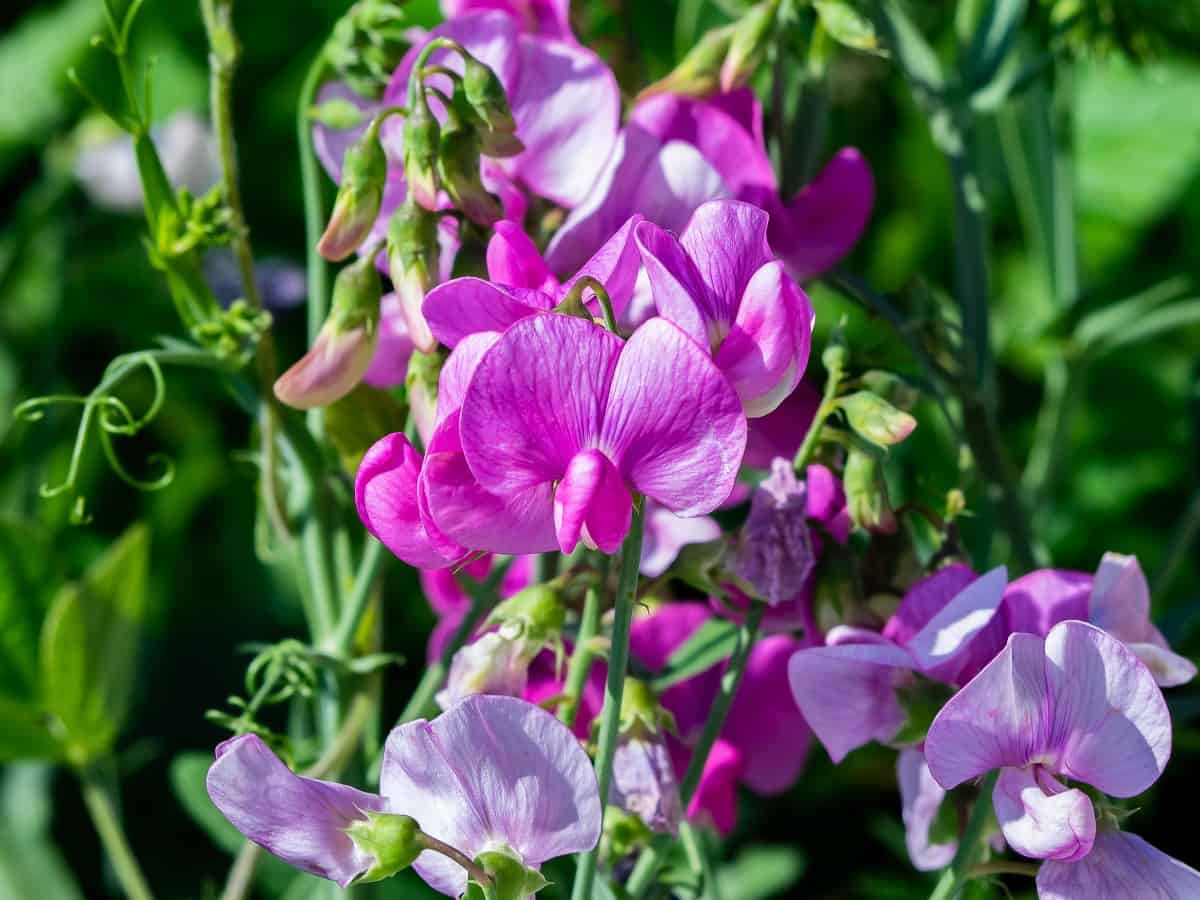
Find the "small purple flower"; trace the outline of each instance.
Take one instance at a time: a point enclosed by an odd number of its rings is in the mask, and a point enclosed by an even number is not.
[[[1021,854],[1041,859],[1076,860],[1088,855],[1097,834],[1092,802],[1083,791],[1063,785],[1055,775],[1084,782],[1114,797],[1132,797],[1150,787],[1163,771],[1171,750],[1171,724],[1165,701],[1149,670],[1125,645],[1103,631],[1082,621],[1065,621],[1053,627],[1044,639],[1031,634],[1013,634],[1004,650],[943,706],[930,727],[924,749],[932,776],[947,790],[996,768],[1001,770],[992,801],[1006,841]]]
[[[512,17],[522,32],[549,38],[575,43],[575,38],[569,23],[569,0],[441,0],[440,6],[444,16],[448,19],[483,10],[500,10]]]
[[[754,588],[770,606],[776,607],[795,596],[802,588],[816,565],[813,542],[807,522],[807,493],[805,484],[797,479],[791,461],[777,457],[772,464],[770,476],[759,484],[752,497],[749,516],[742,530],[734,560],[734,573]]]
[[[901,796],[902,818],[905,828],[906,845],[913,865],[918,871],[935,871],[949,864],[957,849],[957,842],[934,843],[930,833],[946,794],[945,790],[933,779],[923,753],[915,749],[902,750],[897,759],[897,777]]]
[[[497,632],[488,632],[458,650],[453,657],[445,686],[436,696],[437,703],[444,711],[466,697],[479,694],[521,697],[527,683],[529,664],[539,648],[527,646],[526,642],[509,638]]]
[[[706,543],[721,538],[721,529],[717,522],[708,516],[681,517],[653,503],[646,503],[643,544],[640,572],[647,577],[655,578],[663,574],[674,563],[683,547],[692,544]]]
[[[1190,900],[1200,895],[1200,872],[1158,850],[1138,836],[1114,830],[1102,830],[1096,836],[1091,852],[1083,859],[1071,862],[1048,860],[1040,866],[1036,882],[1039,900],[1098,900],[1102,898],[1137,898],[1141,900]]]
[[[423,833],[474,859],[483,851],[500,850],[513,854],[523,866],[536,870],[548,859],[594,848],[600,835],[600,800],[591,761],[573,734],[549,713],[525,701],[511,697],[471,696],[430,722],[421,719],[394,728],[385,744],[379,796],[294,774],[254,735],[244,735],[221,744],[206,783],[214,804],[248,838],[295,867],[347,886],[367,874],[377,860],[361,849],[347,829],[367,822],[369,812],[413,816]],[[431,887],[449,896],[460,897],[467,887],[467,872],[450,858],[425,849],[412,866]]]
[[[712,201],[697,208],[680,239],[649,221],[638,225],[635,234],[659,315],[673,322],[701,346],[711,348],[715,363],[731,381],[750,417],[762,416],[774,410],[798,386],[809,358],[814,315],[810,300],[786,272],[767,244],[768,215],[752,205],[727,201]]]
[[[644,734],[621,740],[615,751],[613,761],[613,778],[609,802],[640,818],[652,832],[676,834],[683,816],[678,787],[666,740],[662,734]]]

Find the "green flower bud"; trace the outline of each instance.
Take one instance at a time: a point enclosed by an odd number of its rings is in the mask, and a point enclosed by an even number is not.
[[[730,49],[737,24],[732,24],[721,28],[708,31],[680,62],[671,73],[643,90],[637,97],[637,101],[659,94],[668,93],[684,96],[702,98],[720,90],[720,75],[723,63]]]
[[[343,176],[330,220],[317,246],[318,252],[330,261],[339,261],[350,255],[368,236],[379,214],[387,175],[387,162],[386,155],[378,139],[378,120],[366,129],[361,137],[347,149],[343,162]]]
[[[399,298],[412,341],[416,349],[423,353],[430,352],[438,345],[421,311],[421,306],[426,293],[435,281],[439,267],[439,246],[437,240],[438,215],[414,203],[405,203],[398,208],[390,220],[387,237],[387,257],[390,276]]]
[[[480,174],[480,157],[482,150],[479,136],[475,129],[460,124],[449,125],[441,134],[438,162],[442,183],[456,205],[468,219],[484,227],[490,227],[503,217],[503,213],[497,201],[483,186]]]
[[[916,421],[911,415],[896,408],[881,397],[869,391],[859,391],[837,400],[837,404],[845,414],[851,427],[858,435],[879,446],[891,446],[905,439],[916,426]]]
[[[848,454],[843,476],[843,483],[847,498],[847,504],[851,519],[856,527],[883,534],[891,534],[895,532],[897,525],[887,494],[878,458],[857,448],[852,448]]]
[[[493,884],[493,895],[496,900],[525,900],[551,883],[535,869],[525,866],[520,857],[506,847],[483,852],[473,860],[491,877]]]
[[[731,91],[743,85],[755,74],[765,58],[774,34],[778,0],[768,0],[755,6],[737,23],[728,52],[722,63],[720,71],[720,85],[722,91]]]
[[[512,134],[516,131],[516,124],[512,114],[504,87],[492,69],[469,54],[465,54],[462,86],[467,102],[490,131]]]
[[[558,588],[549,584],[535,584],[521,591],[498,605],[489,616],[488,622],[501,625],[500,632],[512,638],[521,638],[531,645],[540,646],[560,640],[566,614]]]
[[[908,381],[893,373],[880,370],[870,370],[860,375],[860,380],[865,387],[873,393],[883,398],[898,408],[906,411],[911,410],[919,398],[919,391],[911,385]]]
[[[356,880],[356,884],[376,882],[392,876],[409,867],[425,848],[422,831],[417,821],[408,816],[367,811],[365,820],[355,821],[345,832],[359,849],[373,856],[375,861],[371,868]]]
[[[439,186],[438,165],[439,144],[441,139],[441,128],[424,100],[419,99],[410,110],[404,126],[404,161],[405,175],[409,192],[419,205],[429,210],[436,209]]]
[[[673,714],[661,706],[657,695],[648,683],[632,677],[626,677],[622,697],[621,711],[618,734],[622,737],[636,737],[643,738],[663,732],[676,733],[676,724]]]

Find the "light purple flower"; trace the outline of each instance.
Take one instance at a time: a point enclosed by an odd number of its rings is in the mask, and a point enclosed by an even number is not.
[[[781,201],[763,137],[761,106],[750,90],[744,89],[699,100],[667,94],[655,95],[636,104],[611,156],[588,194],[571,213],[551,243],[547,256],[554,271],[569,271],[578,266],[628,216],[637,211],[666,229],[680,232],[695,209],[708,200],[730,198],[751,202],[771,215],[769,240],[793,278],[804,280],[822,272],[846,254],[864,230],[873,202],[874,186],[868,165],[856,150],[844,147],[818,176],[789,203]]]
[[[708,516],[681,517],[664,508],[648,502],[645,512],[643,547],[639,572],[647,577],[655,578],[664,573],[674,562],[684,546],[717,540],[721,535],[720,525]]]
[[[569,23],[569,0],[441,0],[440,6],[445,17],[449,19],[482,10],[497,10],[505,12],[514,19],[522,32],[575,43],[575,38]]]
[[[357,847],[345,828],[366,821],[368,811],[412,816],[425,834],[446,843],[472,859],[485,850],[507,849],[533,870],[552,858],[593,848],[600,837],[599,791],[589,758],[570,730],[537,706],[512,697],[471,696],[430,722],[421,719],[394,728],[385,744],[379,795],[300,776],[290,771],[256,735],[244,735],[221,744],[207,780],[209,795],[224,815],[247,837],[290,864],[346,887],[369,870],[376,860]],[[457,862],[431,851],[423,851],[412,866],[432,888],[455,898],[466,889],[467,875]]]
[[[1044,859],[1073,860],[1086,856],[1095,841],[1096,821],[1090,798],[1079,789],[1065,787],[1055,775],[1084,782],[1112,796],[1131,797],[1147,789],[1161,774],[1171,750],[1171,724],[1165,701],[1148,668],[1116,638],[1085,622],[1067,621],[1054,626],[1044,639],[1031,634],[1013,634],[1004,650],[946,704],[931,723],[924,749],[932,776],[947,790],[993,769],[1002,770],[992,798],[1006,841],[1021,854]]]
[[[755,588],[770,606],[775,607],[795,596],[802,588],[815,566],[813,542],[807,522],[807,492],[804,483],[797,480],[791,460],[776,458],[772,465],[770,476],[759,484],[752,496],[750,513],[743,527],[733,565],[736,575]]]
[[[632,235],[642,216],[634,215],[619,228],[571,278],[562,283],[551,274],[534,243],[514,221],[497,221],[487,252],[489,280],[472,277],[457,278],[435,288],[426,297],[422,307],[424,317],[437,340],[452,348],[469,335],[487,332],[501,332],[517,321],[535,314],[548,312],[561,303],[579,278],[592,277],[603,284],[619,317],[632,295],[640,264]],[[601,309],[588,291],[585,303],[598,316]]]
[[[789,662],[789,676],[794,697],[805,718],[836,764],[852,750],[872,741],[890,741],[906,719],[896,688],[912,681],[913,672],[945,683],[962,683],[991,657],[980,653],[1001,602],[1007,574],[1002,566],[977,579],[966,566],[955,565],[944,568],[914,585],[881,633],[842,625],[829,630],[826,646],[800,649]]]
[[[897,759],[897,777],[900,791],[906,843],[910,858],[915,868],[920,871],[933,871],[947,866],[957,850],[957,842],[932,843],[930,833],[946,794],[945,790],[933,779],[923,753],[915,749],[906,749],[901,751]]]
[[[529,317],[511,326],[483,356],[473,375],[460,411],[459,438],[469,473],[461,473],[460,488],[469,480],[509,505],[529,512],[531,527],[553,526],[558,548],[569,553],[581,538],[606,552],[614,552],[629,528],[634,490],[682,516],[704,514],[719,506],[730,493],[744,448],[746,425],[736,395],[705,353],[669,322],[654,319],[638,329],[627,342],[586,320],[558,315]],[[441,493],[429,492],[430,513],[448,536],[473,549],[496,550],[499,536],[476,508],[443,502],[454,486],[443,481]],[[554,550],[551,541],[527,552]]]
[[[663,734],[647,734],[620,740],[613,756],[613,777],[609,802],[640,818],[652,832],[676,834],[683,816],[678,786],[668,748]]]
[[[697,208],[680,239],[649,221],[637,226],[635,233],[659,315],[674,323],[699,344],[712,349],[714,360],[736,389],[749,417],[763,416],[777,407],[798,385],[809,358],[814,314],[810,301],[773,255],[766,239],[769,216],[750,204],[714,200]]]
[[[1138,836],[1114,830],[1104,830],[1097,834],[1091,852],[1083,859],[1072,862],[1049,860],[1040,866],[1036,882],[1039,900],[1099,900],[1103,898],[1136,898],[1140,900],[1188,900],[1200,896],[1200,872],[1158,850]]]
[[[511,639],[497,632],[488,632],[458,650],[453,657],[445,686],[436,696],[437,703],[444,710],[466,697],[479,694],[521,697],[527,682],[529,665],[538,648],[529,646],[520,639]]]

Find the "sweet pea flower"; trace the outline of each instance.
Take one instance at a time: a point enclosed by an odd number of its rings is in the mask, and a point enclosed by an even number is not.
[[[1072,862],[1048,860],[1040,866],[1036,881],[1039,900],[1096,900],[1100,898],[1138,898],[1142,900],[1189,900],[1200,895],[1200,872],[1158,850],[1138,836],[1106,828],[1097,834],[1090,853],[1082,859]]]
[[[467,696],[481,694],[520,697],[526,688],[529,665],[538,648],[528,646],[525,642],[507,637],[497,632],[488,632],[472,642],[463,646],[455,653],[450,666],[445,687],[436,695],[436,700],[441,709],[447,709]]]
[[[692,544],[705,543],[719,539],[722,533],[718,523],[708,516],[681,517],[656,504],[646,503],[642,555],[639,569],[642,575],[651,578],[656,578],[664,573],[674,563],[683,547]]]
[[[1004,593],[1006,571],[1002,566],[977,579],[967,566],[951,565],[914,584],[881,633],[843,625],[830,629],[825,646],[800,649],[789,662],[789,677],[797,706],[836,764],[852,750],[872,741],[891,741],[907,719],[897,688],[913,683],[915,673],[948,684],[964,684],[993,657],[988,628],[996,617]]]
[[[869,167],[856,149],[842,148],[819,175],[790,202],[781,201],[763,135],[761,106],[750,89],[742,89],[700,100],[662,93],[637,102],[611,156],[587,195],[570,214],[552,241],[547,254],[554,271],[569,271],[578,266],[623,221],[636,210],[663,228],[679,232],[702,202],[723,198],[743,200],[764,208],[771,216],[769,238],[773,250],[784,262],[793,278],[806,281],[832,266],[847,253],[864,230],[873,202],[874,187]]]
[[[897,759],[897,778],[901,796],[902,820],[905,826],[906,847],[914,867],[920,871],[935,871],[949,864],[957,849],[957,841],[935,843],[931,831],[947,792],[933,778],[923,753],[919,750],[910,748],[901,751]]]
[[[523,33],[575,43],[575,37],[571,29],[569,19],[569,0],[441,0],[441,9],[445,18],[450,19],[480,10],[500,10],[513,18]]]
[[[712,201],[697,208],[680,239],[649,221],[638,225],[635,234],[659,315],[673,322],[701,346],[711,348],[715,363],[733,384],[750,418],[764,415],[775,409],[798,385],[808,361],[814,315],[809,299],[774,257],[767,241],[768,215],[756,206],[728,201]]]
[[[419,720],[398,726],[387,736],[378,795],[292,773],[255,734],[236,737],[220,745],[206,782],[214,804],[245,836],[295,867],[345,885],[393,873],[375,871],[378,860],[360,844],[355,832],[370,825],[373,812],[412,816],[423,833],[473,859],[486,851],[505,851],[534,872],[548,859],[593,848],[599,839],[601,811],[598,789],[590,760],[573,734],[550,714],[527,702],[511,697],[471,696],[430,722]],[[468,886],[466,870],[450,858],[426,849],[417,856],[412,867],[433,889],[452,897],[461,896]]]
[[[1166,703],[1148,668],[1121,642],[1093,625],[1069,619],[1054,626],[1044,639],[1027,633],[1012,634],[1004,650],[943,706],[931,725],[924,745],[932,777],[947,790],[994,769],[1001,770],[992,799],[1006,842],[1024,856],[1070,862],[1087,856],[1096,838],[1096,818],[1091,799],[1082,790],[1064,785],[1056,776],[1079,780],[1115,797],[1132,797],[1148,789],[1162,773],[1171,751],[1171,725]]]
[[[479,506],[462,502],[462,490],[474,491],[475,485],[514,508],[529,512],[529,529],[552,527],[555,539],[527,551],[573,550],[580,539],[610,554],[620,546],[630,526],[634,490],[682,516],[705,514],[721,504],[732,488],[745,443],[745,420],[732,389],[704,352],[668,321],[652,319],[625,341],[585,319],[558,315],[528,317],[511,326],[484,354],[473,375],[459,414],[459,440],[468,469],[456,484],[442,482],[428,493],[429,509],[447,536],[475,549],[500,551],[496,544],[514,537],[496,534]]]
[[[733,563],[736,575],[753,587],[770,606],[776,606],[796,596],[814,569],[815,561],[812,538],[807,523],[807,492],[804,483],[797,480],[791,460],[776,458],[772,465],[770,476],[759,484],[752,496],[750,513],[743,527]]]
[[[422,305],[422,313],[434,337],[446,346],[455,347],[465,336],[481,333],[499,333],[523,318],[550,311],[564,300],[581,278],[593,278],[605,286],[616,315],[620,316],[631,296],[640,265],[632,233],[643,218],[633,214],[571,278],[562,283],[551,274],[536,246],[516,222],[503,220],[496,223],[487,250],[488,280],[472,277],[453,279],[431,290]],[[591,297],[587,302],[595,315],[600,313],[600,306]]]
[[[683,816],[673,764],[666,740],[663,735],[641,735],[618,742],[613,759],[613,779],[609,802],[640,818],[651,831],[676,835]]]

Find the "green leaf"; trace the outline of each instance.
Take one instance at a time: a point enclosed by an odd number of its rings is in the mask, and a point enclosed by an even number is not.
[[[995,77],[1011,48],[1026,10],[1026,0],[988,0],[977,25],[965,61],[967,83],[974,89],[979,89],[989,84]]]
[[[1200,299],[1188,299],[1158,309],[1144,316],[1124,330],[1116,333],[1096,350],[1097,354],[1110,352],[1118,348],[1144,341],[1200,323]]]
[[[897,0],[886,0],[880,6],[882,21],[888,32],[888,36],[898,62],[912,80],[928,93],[939,93],[944,84],[944,75],[937,55]]]
[[[47,897],[56,900],[81,900],[83,895],[60,852],[53,842],[50,831],[52,807],[53,769],[45,764],[24,764],[7,767],[0,785],[0,897]]]
[[[45,713],[34,705],[0,695],[0,762],[29,759],[59,759],[63,753],[63,748],[50,732]]]
[[[719,895],[725,900],[764,900],[776,895],[781,895],[795,884],[805,868],[804,857],[798,848],[783,846],[760,846],[750,848],[739,855],[733,862],[720,867],[717,873]]]
[[[64,587],[55,598],[41,632],[41,665],[44,708],[57,717],[66,733],[69,758],[78,765],[110,750],[128,714],[137,667],[139,642],[146,609],[150,533],[145,525],[135,524],[86,570],[79,582]]]
[[[817,13],[822,26],[829,35],[840,44],[851,49],[879,53],[882,49],[874,25],[845,0],[814,0],[813,6]]]
[[[664,668],[651,682],[651,687],[658,692],[708,669],[730,656],[737,642],[738,624],[725,619],[709,619],[670,655]]]
[[[1180,297],[1188,287],[1187,279],[1171,278],[1131,296],[1109,304],[1082,317],[1074,329],[1073,340],[1086,351],[1113,338],[1133,326],[1145,316],[1165,304]]]
[[[54,587],[51,548],[48,537],[42,530],[29,523],[0,520],[0,694],[30,699],[36,696],[38,634],[45,612],[49,593]]]

